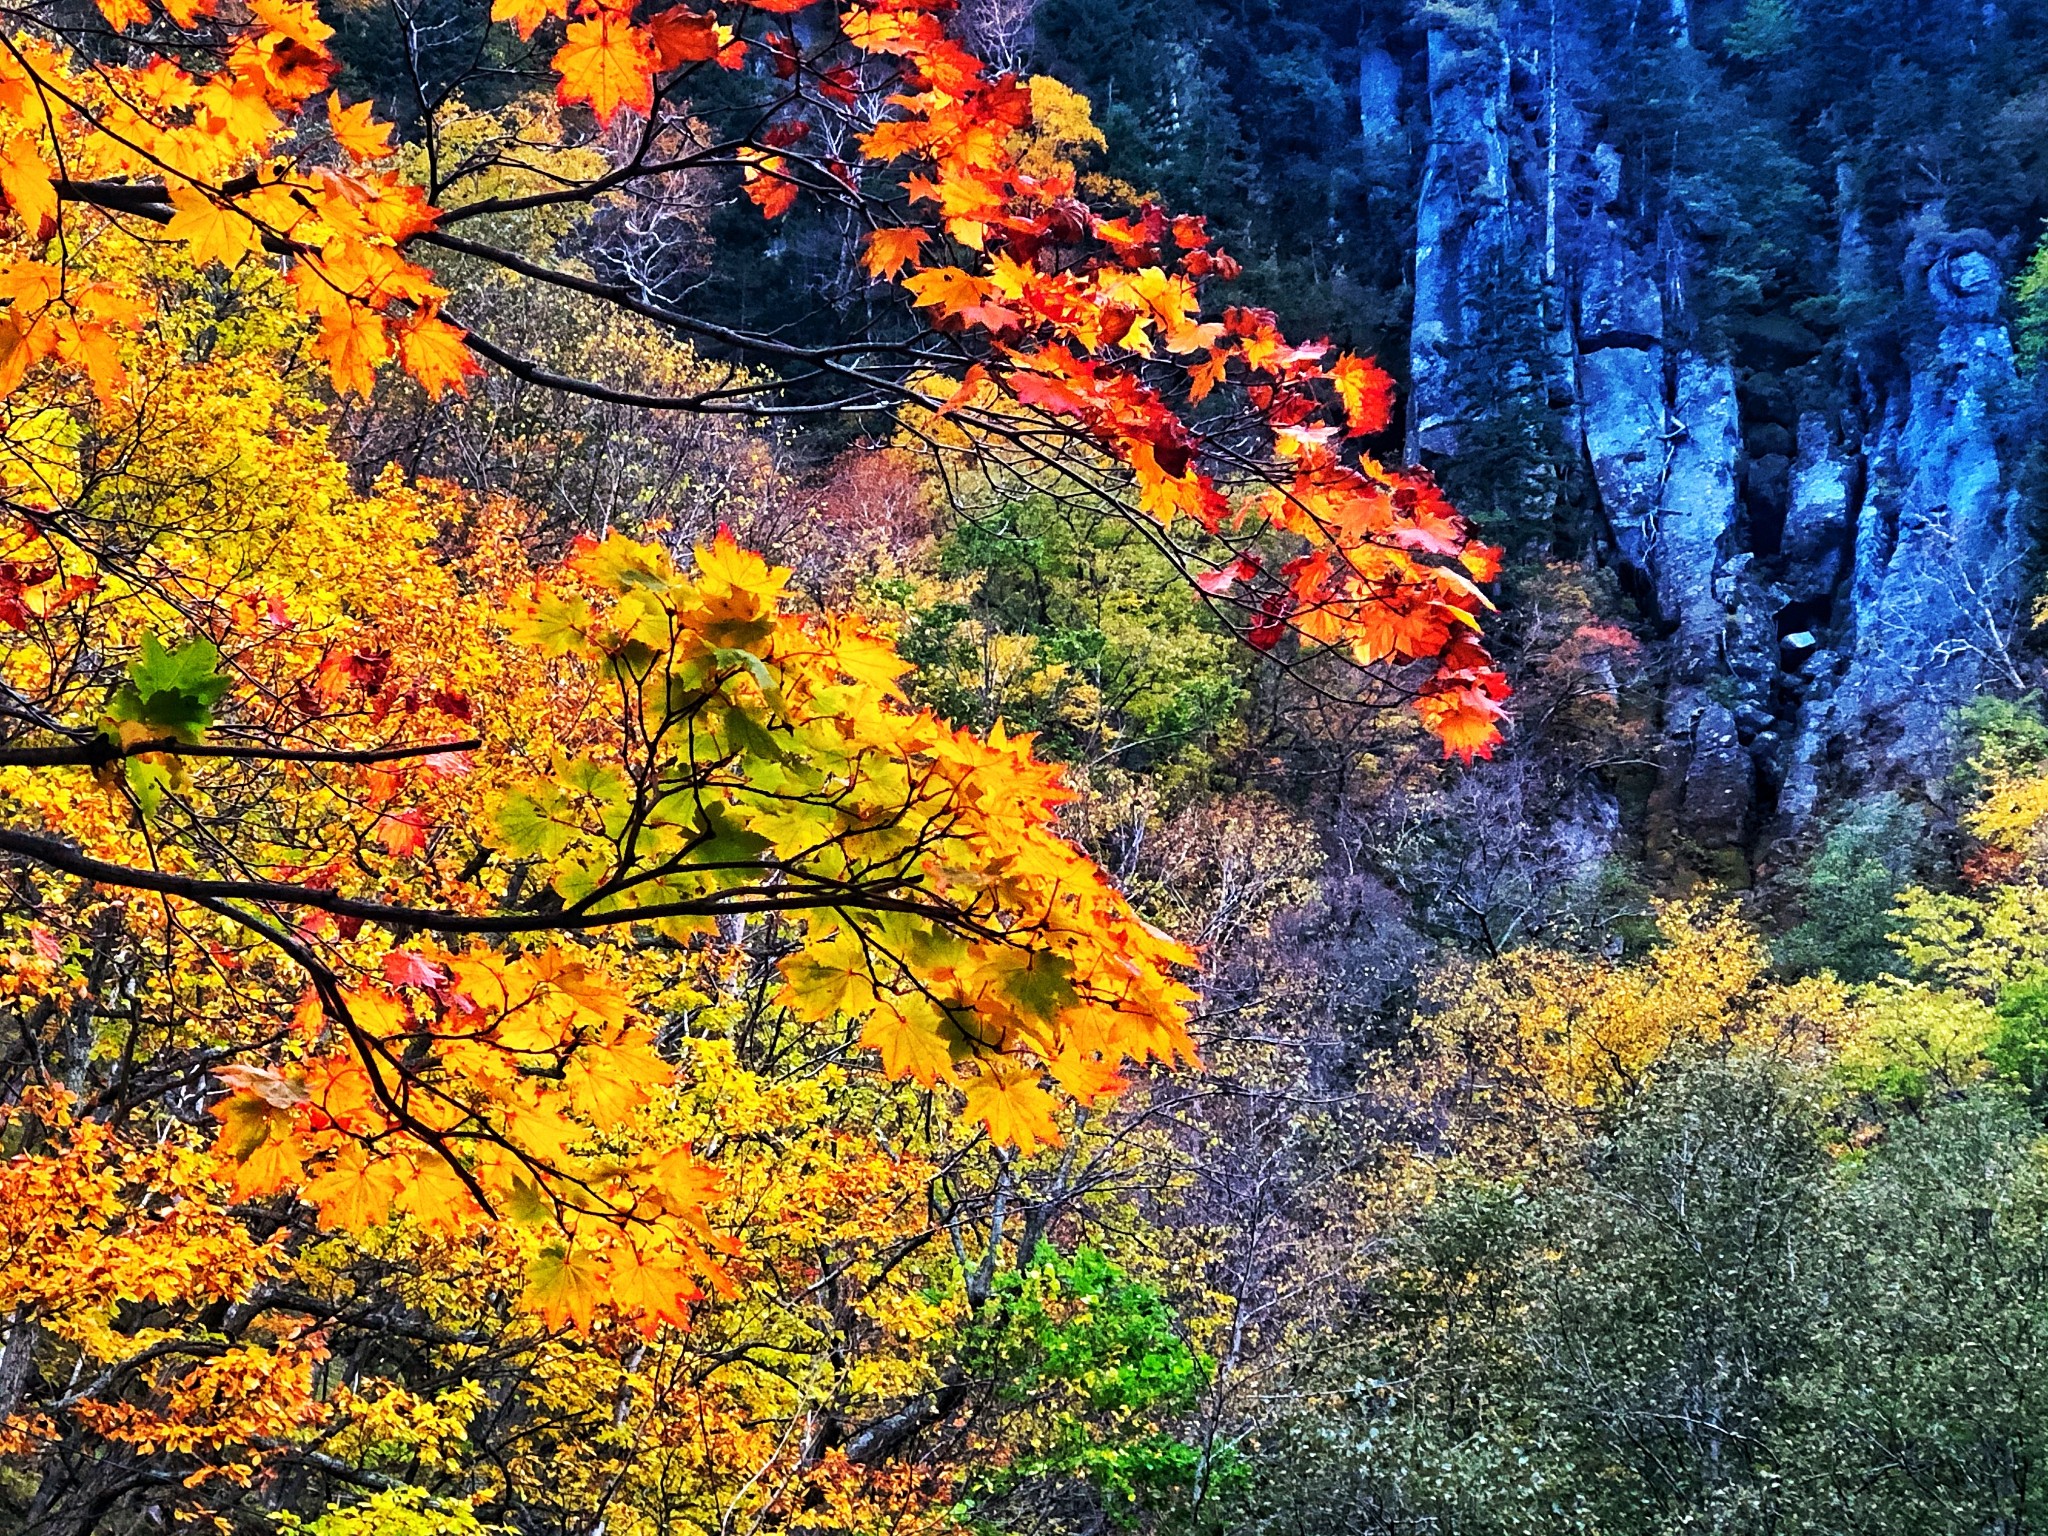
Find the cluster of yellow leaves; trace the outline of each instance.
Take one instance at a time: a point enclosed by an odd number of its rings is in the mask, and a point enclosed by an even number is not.
[[[92,1359],[107,1361],[138,1347],[136,1337],[116,1331],[115,1318],[123,1303],[197,1304],[232,1298],[277,1270],[281,1254],[276,1245],[255,1242],[241,1223],[225,1216],[206,1193],[214,1188],[211,1165],[203,1155],[174,1144],[138,1145],[97,1120],[80,1117],[65,1094],[37,1092],[18,1105],[16,1128],[36,1122],[47,1150],[16,1153],[0,1166],[0,1311],[25,1310]],[[191,1192],[198,1197],[152,1210],[132,1199],[137,1189]],[[81,1229],[96,1234],[90,1246],[77,1243]]]
[[[603,686],[627,694],[625,718],[599,721],[547,775],[508,796],[496,813],[502,846],[553,862],[555,891],[575,910],[640,910],[678,936],[710,926],[705,904],[745,886],[732,910],[794,908],[805,942],[784,965],[787,1002],[807,1019],[857,1015],[889,1072],[932,1086],[968,1063],[967,1107],[996,1140],[1026,1147],[1056,1138],[1043,1070],[1084,1103],[1119,1088],[1121,1062],[1193,1058],[1183,1019],[1193,995],[1173,973],[1194,957],[1143,923],[1100,871],[1056,832],[1054,813],[1071,795],[1057,768],[1034,760],[1028,740],[995,731],[986,741],[903,706],[896,679],[905,667],[885,638],[857,617],[811,618],[783,611],[788,574],[721,538],[697,551],[697,576],[684,577],[663,549],[615,536],[572,553],[568,566],[580,583],[532,598],[514,634],[583,674],[557,681],[572,697]],[[622,848],[639,864],[629,883]]]
[[[25,595],[71,589],[62,624],[23,613],[0,648],[0,675],[21,694],[91,721],[102,706],[92,669],[154,637],[177,639],[199,620],[231,677],[239,725],[303,744],[360,744],[366,733],[446,739],[470,728],[469,693],[485,697],[497,672],[483,647],[450,647],[444,637],[478,625],[488,610],[428,549],[447,507],[436,493],[387,476],[369,495],[357,495],[328,445],[317,402],[276,364],[307,336],[275,277],[245,278],[242,297],[218,312],[186,271],[150,272],[169,309],[125,352],[131,390],[111,406],[49,380],[0,404],[0,485],[16,505],[39,514],[125,528],[139,541],[134,560],[109,568],[45,529],[13,524],[0,539],[0,566],[46,578]],[[419,877],[427,828],[458,815],[477,791],[460,760],[430,759],[426,766],[282,767],[277,787],[246,771],[177,772],[174,786],[194,808],[235,821],[260,840],[280,813],[293,822],[265,859],[284,876],[331,885],[343,868],[376,872],[368,893],[396,895]],[[69,775],[0,768],[0,790],[29,815],[108,859],[148,857],[126,800],[81,792]],[[468,578],[492,582],[506,562],[527,568],[503,528],[478,540]],[[146,451],[102,463],[80,426],[89,421],[107,438],[146,443]],[[166,849],[171,868],[192,868],[190,851]],[[51,687],[69,677],[73,693],[52,696]]]
[[[1966,888],[1956,890],[1907,889],[1897,903],[1893,939],[1913,974],[1933,986],[1986,1002],[1994,1000],[2002,987],[2048,969],[2048,849],[2041,836],[2048,813],[2048,771],[2036,766],[1980,762],[1975,765],[1981,782],[1975,803],[1961,817],[1965,829],[1983,845],[1965,864]]]
[[[1769,955],[1760,935],[1735,909],[1694,903],[1665,906],[1657,913],[1661,943],[1639,959],[1614,961],[1541,948],[1521,949],[1442,981],[1431,1029],[1462,1081],[1482,1140],[1517,1149],[1639,1090],[1674,1053],[1739,1046],[1790,1053],[1818,1061],[1859,1024],[1848,993],[1827,977],[1786,983],[1771,978]]]
[[[664,548],[618,537],[580,544],[563,567],[536,570],[515,540],[519,509],[389,477],[360,495],[326,446],[313,404],[275,362],[300,330],[270,280],[246,284],[236,313],[188,318],[212,349],[192,362],[171,323],[129,359],[144,399],[134,407],[53,395],[0,457],[0,473],[35,505],[79,509],[148,534],[141,554],[78,597],[67,624],[10,630],[0,669],[25,696],[92,717],[102,692],[49,693],[50,681],[121,663],[145,638],[199,628],[231,682],[219,708],[236,733],[335,747],[476,730],[484,745],[459,757],[384,764],[180,764],[155,828],[140,824],[117,779],[97,793],[77,770],[0,769],[14,810],[109,860],[201,875],[219,868],[190,820],[237,828],[237,868],[363,903],[434,907],[485,926],[474,940],[393,948],[375,925],[314,907],[286,920],[337,979],[310,994],[278,955],[219,924],[196,976],[151,991],[151,1005],[232,1034],[280,1034],[266,1055],[224,1069],[218,1147],[238,1199],[301,1191],[327,1226],[362,1231],[397,1215],[454,1230],[489,1214],[522,1227],[532,1303],[551,1319],[588,1325],[602,1305],[651,1329],[725,1283],[731,1244],[709,1222],[720,1180],[683,1142],[619,1140],[674,1082],[639,1006],[633,931],[675,946],[723,943],[719,917],[785,913],[798,943],[783,965],[786,1003],[807,1021],[856,1020],[889,1075],[956,1087],[994,1140],[1024,1147],[1055,1139],[1058,1090],[1084,1102],[1121,1089],[1123,1062],[1188,1060],[1186,951],[1143,924],[1099,869],[1059,835],[1054,816],[1072,793],[1021,737],[975,738],[903,705],[892,643],[863,619],[792,612],[782,572],[720,536],[687,575]],[[561,909],[539,924],[589,937],[507,945],[488,936],[515,891],[548,888]],[[149,457],[98,474],[71,422],[90,418],[111,435],[147,432]],[[187,921],[139,901],[121,918],[148,945],[181,943]],[[38,941],[56,956],[97,941],[77,930]],[[496,851],[495,880],[461,872],[477,851]],[[28,539],[53,568],[66,554],[40,532]],[[208,1023],[230,1011],[271,1025]]]
[[[815,1445],[821,1424],[867,1421],[938,1385],[932,1344],[958,1322],[960,1304],[946,1244],[931,1243],[924,1189],[936,1171],[925,1156],[890,1148],[865,1128],[878,1122],[913,1140],[912,1092],[836,1068],[758,1073],[740,1064],[721,1032],[733,1005],[719,1002],[698,1015],[697,1035],[684,1052],[684,1086],[632,1134],[666,1142],[721,1143],[730,1192],[724,1203],[745,1243],[727,1262],[732,1291],[696,1309],[691,1328],[646,1334],[618,1325],[601,1297],[590,1330],[561,1330],[505,1307],[505,1274],[525,1261],[526,1248],[515,1225],[478,1223],[457,1234],[429,1230],[406,1215],[368,1234],[327,1238],[298,1256],[296,1281],[322,1300],[358,1296],[363,1274],[398,1275],[411,1318],[442,1335],[432,1366],[453,1375],[482,1367],[494,1382],[488,1425],[499,1426],[490,1459],[458,1441],[477,1394],[472,1387],[425,1395],[367,1382],[330,1404],[345,1419],[320,1442],[327,1453],[353,1460],[374,1451],[386,1466],[450,1456],[450,1479],[480,1503],[510,1498],[580,1529],[600,1516],[623,1532],[810,1522],[828,1508],[844,1531],[949,1530],[950,1473],[942,1463],[858,1466]],[[527,1432],[506,1434],[501,1426],[531,1418]]]

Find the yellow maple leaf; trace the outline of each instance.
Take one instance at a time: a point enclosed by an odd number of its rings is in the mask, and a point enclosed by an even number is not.
[[[837,1013],[854,1013],[871,1005],[875,999],[874,956],[851,935],[843,931],[831,939],[809,945],[779,962],[785,982],[783,1001],[807,1020],[825,1020]]]
[[[184,242],[184,252],[198,266],[217,261],[230,272],[263,241],[260,232],[242,211],[214,201],[195,186],[171,186],[170,191],[171,222],[163,228],[170,238]]]
[[[361,1147],[352,1143],[344,1147],[324,1173],[307,1184],[303,1192],[305,1199],[317,1208],[322,1229],[340,1228],[361,1233],[385,1222],[395,1200],[405,1183],[406,1164],[398,1158],[369,1159]]]
[[[601,1126],[616,1124],[632,1111],[648,1102],[653,1091],[674,1081],[674,1068],[654,1051],[650,1042],[636,1030],[610,1043],[582,1045],[564,1070],[564,1084],[577,1111]]]
[[[866,238],[862,258],[863,265],[871,277],[879,279],[893,278],[906,266],[915,261],[930,238],[929,230],[916,227],[887,227],[874,230]]]
[[[957,267],[947,266],[920,271],[905,279],[903,285],[918,306],[939,309],[948,315],[955,315],[981,304],[990,289],[985,281]]]
[[[551,1329],[572,1322],[579,1330],[587,1329],[601,1295],[605,1272],[599,1261],[591,1253],[551,1245],[529,1263],[522,1305],[538,1313]]]
[[[876,688],[889,697],[901,700],[904,696],[897,679],[910,669],[910,663],[901,658],[891,640],[856,620],[837,621],[829,630],[831,664],[841,673],[856,681]]]
[[[934,1026],[928,1010],[905,1005],[884,1004],[873,1012],[862,1027],[861,1044],[880,1053],[885,1071],[892,1077],[913,1079],[928,1089],[942,1079],[952,1081],[951,1045]]]
[[[984,1124],[992,1142],[1028,1152],[1041,1144],[1059,1145],[1061,1138],[1053,1119],[1054,1100],[1041,1085],[1037,1068],[1002,1059],[983,1059],[980,1074],[965,1086],[967,1113]]]
[[[721,525],[710,544],[696,546],[694,552],[703,595],[719,596],[729,592],[752,594],[765,600],[780,596],[792,574],[789,568],[769,565],[759,554],[738,545],[727,528]]]
[[[0,144],[0,192],[25,231],[33,238],[57,215],[58,201],[51,176],[34,135],[18,132]]]

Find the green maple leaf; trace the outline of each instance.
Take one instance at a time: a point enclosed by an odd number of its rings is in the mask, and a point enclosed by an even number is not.
[[[175,650],[167,650],[154,634],[143,637],[140,655],[128,665],[128,680],[113,698],[107,714],[115,724],[130,723],[160,729],[164,735],[192,742],[213,722],[213,709],[232,681],[217,669],[221,653],[204,637],[193,637]]]

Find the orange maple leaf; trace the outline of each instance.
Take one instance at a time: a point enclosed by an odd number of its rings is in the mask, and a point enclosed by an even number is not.
[[[871,277],[879,279],[893,278],[906,266],[915,261],[931,236],[927,229],[915,227],[888,227],[874,230],[866,238],[862,259],[864,267]]]
[[[425,815],[416,809],[392,815],[380,816],[374,827],[375,836],[388,853],[395,857],[415,857],[426,850],[427,830]]]
[[[1427,727],[1442,740],[1445,757],[1457,756],[1469,765],[1475,757],[1491,759],[1494,747],[1503,738],[1498,723],[1505,711],[1477,687],[1460,687],[1423,695],[1416,703]]]
[[[521,40],[529,39],[542,22],[548,19],[566,17],[568,13],[567,0],[493,0],[491,20],[495,22],[510,21]]]
[[[116,31],[124,31],[130,24],[146,26],[151,16],[146,0],[97,0],[99,10],[110,26]]]
[[[656,62],[645,35],[620,14],[604,10],[567,28],[565,44],[550,61],[559,75],[558,96],[564,107],[586,101],[601,123],[607,125],[622,108],[645,114],[651,110]]]
[[[326,311],[312,352],[328,362],[331,379],[337,391],[367,398],[373,389],[375,369],[391,355],[384,320],[366,306],[346,301]]]
[[[466,395],[468,378],[484,371],[465,343],[465,332],[441,319],[434,310],[421,310],[399,328],[398,343],[403,368],[437,401],[448,389]]]
[[[610,1250],[608,1298],[619,1317],[635,1321],[644,1335],[652,1337],[664,1321],[680,1326],[689,1322],[688,1303],[702,1299],[703,1292],[687,1271],[649,1259],[632,1245],[621,1243]]]
[[[356,161],[381,159],[392,153],[391,124],[374,122],[368,101],[348,107],[342,106],[339,91],[328,96],[327,109],[330,129],[337,143]]]
[[[744,173],[744,191],[768,219],[780,217],[794,204],[798,191],[797,184],[783,174],[784,161],[782,156],[763,156],[746,166]]]
[[[699,13],[679,5],[652,16],[646,24],[647,38],[658,70],[667,71],[684,62],[697,62],[715,59],[727,39],[711,13]]]
[[[1391,420],[1393,379],[1372,360],[1346,353],[1328,372],[1345,408],[1349,436],[1369,435],[1385,430]]]

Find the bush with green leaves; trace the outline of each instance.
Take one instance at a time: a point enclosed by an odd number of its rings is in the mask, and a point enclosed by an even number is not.
[[[1998,1074],[2024,1090],[2036,1105],[2048,1100],[2048,973],[2044,971],[2003,988],[1995,1010],[1999,1026],[1983,1051]]]
[[[910,606],[901,646],[922,701],[953,722],[986,730],[1000,717],[1008,727],[1042,734],[1046,753],[1091,767],[1104,765],[1167,776],[1202,773],[1219,744],[1231,737],[1246,694],[1250,654],[1229,635],[1158,548],[1129,526],[1039,497],[1027,497],[951,527],[937,547],[937,568],[955,596]]]
[[[1897,923],[1893,907],[1925,859],[1924,824],[1919,814],[1897,795],[1886,793],[1857,803],[1829,827],[1813,857],[1790,881],[1803,917],[1776,945],[1778,963],[1800,974],[1829,971],[1846,982],[1867,982],[1901,970],[1892,937]]]
[[[1059,1502],[1062,1485],[1085,1484],[1110,1519],[1122,1526],[1177,1510],[1200,1481],[1212,1488],[1233,1486],[1242,1471],[1234,1456],[1215,1466],[1213,1454],[1175,1434],[1175,1422],[1192,1411],[1212,1379],[1213,1363],[1190,1346],[1171,1307],[1153,1287],[1133,1279],[1098,1250],[1085,1247],[1068,1256],[1041,1242],[1025,1267],[996,1277],[989,1301],[963,1341],[962,1358],[972,1376],[988,1382],[996,1401],[1031,1421],[1019,1438],[1031,1452],[987,1473],[970,1495],[969,1508]]]

